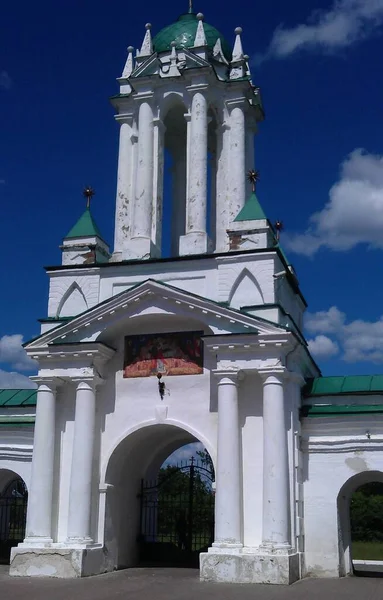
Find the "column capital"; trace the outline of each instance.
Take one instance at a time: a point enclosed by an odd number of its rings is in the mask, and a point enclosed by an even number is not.
[[[245,375],[243,371],[239,370],[234,370],[226,369],[228,370],[220,369],[215,369],[211,371],[214,376],[218,381],[217,383],[218,385],[233,384],[237,385],[244,379]]]
[[[269,383],[283,384],[284,380],[287,379],[288,373],[287,369],[282,366],[278,367],[273,367],[261,369],[257,371],[262,380],[264,384]]]
[[[86,377],[74,377],[69,380],[76,385],[76,390],[87,389],[91,389],[94,391],[99,386],[104,384],[105,380],[98,376],[89,377],[85,376]]]
[[[30,379],[38,384],[38,391],[49,391],[53,392],[57,390],[58,387],[62,386],[66,382],[62,379],[57,377],[49,377],[31,376]]]
[[[240,108],[245,109],[246,105],[247,98],[245,96],[239,98],[229,99],[225,101],[226,106],[229,111],[233,110],[235,108]]]
[[[144,102],[151,103],[150,101],[153,100],[154,96],[154,92],[152,91],[148,91],[144,93],[139,93],[138,95],[133,97],[134,101],[140,105],[140,104]]]
[[[166,125],[165,127],[163,120],[157,117],[155,118],[153,118],[153,122],[154,126],[158,128],[161,133],[165,133],[166,131]]]
[[[121,114],[115,115],[115,120],[122,125],[123,124],[125,123],[131,126],[133,122],[134,116],[134,114],[132,113],[128,113],[124,114]]]
[[[209,88],[208,83],[196,83],[198,84],[193,84],[187,87],[188,92],[193,95],[198,92],[203,92],[208,91]]]

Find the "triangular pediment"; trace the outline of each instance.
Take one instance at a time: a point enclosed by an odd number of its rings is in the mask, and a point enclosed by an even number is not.
[[[214,335],[251,333],[256,335],[273,336],[280,334],[289,335],[284,328],[260,318],[249,315],[202,297],[161,282],[151,280],[147,280],[103,302],[79,315],[70,321],[41,335],[25,345],[26,350],[59,344],[68,344],[86,342],[98,342],[102,337],[103,333],[109,329],[118,329],[120,325],[126,325],[130,320],[138,317],[147,319],[149,315],[183,318],[185,322],[191,320],[204,324],[207,330]]]
[[[153,54],[135,69],[131,76],[131,79],[135,79],[143,77],[148,77],[154,75],[159,75],[163,76],[167,75],[170,65],[173,64],[172,58],[170,53],[166,55],[159,56],[155,53]],[[193,69],[201,67],[209,67],[210,63],[187,49],[184,48],[178,51],[177,54],[174,65],[179,71],[179,75],[184,70]]]

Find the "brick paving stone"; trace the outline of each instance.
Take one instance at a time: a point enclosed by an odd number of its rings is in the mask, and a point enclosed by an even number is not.
[[[198,571],[185,569],[131,569],[85,579],[69,580],[42,578],[11,578],[8,574],[8,567],[0,565],[0,600],[69,600],[73,598],[77,600],[220,600],[358,600],[383,600],[383,578],[363,577],[352,577],[341,579],[305,579],[291,586],[249,585],[201,583],[198,577]]]

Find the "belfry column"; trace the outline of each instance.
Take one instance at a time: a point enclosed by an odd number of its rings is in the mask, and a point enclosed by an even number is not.
[[[131,248],[137,258],[150,258],[153,249],[151,241],[152,229],[153,185],[154,153],[154,134],[153,111],[150,97],[141,100],[139,108],[138,141],[138,155],[135,192],[135,200],[133,210],[133,220]]]
[[[25,545],[34,544],[52,544],[52,513],[53,493],[55,429],[56,388],[57,380],[41,380],[38,387],[32,464],[31,482],[28,499],[28,503]]]
[[[215,540],[213,544],[214,548],[238,549],[242,547],[241,538],[241,503],[240,448],[239,418],[238,409],[238,373],[231,371],[225,372],[219,371],[214,373],[218,379],[218,430],[215,517]]]
[[[188,170],[186,217],[185,236],[180,237],[180,255],[184,255],[204,253],[208,252],[208,239],[206,230],[207,216],[207,143],[208,133],[207,100],[204,94],[207,87],[198,86],[196,90],[190,90],[193,94],[191,112],[191,119],[188,131]]]
[[[284,382],[285,371],[283,368],[260,371],[263,383],[263,515],[262,548],[289,552],[291,546],[290,531],[289,480],[287,434],[285,420],[285,409]]]
[[[230,147],[229,158],[230,177],[229,196],[230,200],[229,219],[229,223],[234,220],[244,205],[246,200],[246,172],[245,174],[246,158],[245,107],[244,100],[238,100],[231,102],[227,102],[229,110],[231,109],[230,116]]]
[[[126,250],[132,234],[131,227],[132,203],[132,185],[133,171],[132,167],[133,157],[133,138],[132,133],[133,115],[120,115],[115,118],[120,124],[120,135],[118,164],[117,187],[116,209],[115,222],[114,259],[118,261],[127,257],[123,255]]]
[[[83,379],[77,384],[73,447],[70,486],[68,529],[68,536],[67,543],[92,543],[90,532],[91,500],[93,451],[95,430],[95,384],[94,380]]]

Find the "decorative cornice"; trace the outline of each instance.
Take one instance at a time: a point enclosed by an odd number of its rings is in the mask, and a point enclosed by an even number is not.
[[[0,445],[0,458],[4,460],[23,461],[32,462],[33,447],[32,443],[30,446],[20,445]]]
[[[183,307],[200,315],[209,315],[210,319],[221,320],[228,323],[240,325],[245,333],[251,333],[260,335],[259,343],[265,347],[270,344],[287,348],[292,334],[280,328],[277,324],[265,323],[253,316],[244,314],[234,309],[220,306],[215,302],[153,280],[149,280],[104,301],[80,315],[71,321],[49,331],[26,344],[28,355],[37,356],[39,352],[55,354],[56,356],[60,354],[60,342],[62,341],[61,351],[64,359],[69,349],[64,340],[70,335],[77,334],[80,330],[109,317],[118,311],[126,309],[129,305],[133,306],[155,294],[162,299]],[[84,343],[72,344],[71,349],[72,355],[77,353],[102,354],[101,347],[105,348],[107,358],[110,351],[106,346],[96,342],[87,342],[86,348]],[[229,344],[228,340],[222,339],[222,343]]]
[[[342,439],[318,439],[302,438],[301,443],[301,448],[304,452],[315,453],[342,453],[365,452],[383,451],[383,436],[373,436],[369,439],[364,436],[360,436],[350,437]]]

